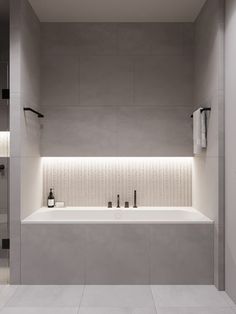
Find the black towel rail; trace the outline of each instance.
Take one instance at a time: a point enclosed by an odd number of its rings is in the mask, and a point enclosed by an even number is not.
[[[205,107],[207,108],[202,108],[201,111],[201,113],[205,111],[211,111],[211,108],[209,107]],[[192,113],[191,118],[193,118],[193,114]]]
[[[37,111],[29,107],[24,107],[24,111],[30,111],[36,114],[37,114],[38,118],[44,118],[44,115]]]

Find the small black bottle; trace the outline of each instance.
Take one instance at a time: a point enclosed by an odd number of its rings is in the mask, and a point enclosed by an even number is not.
[[[51,188],[50,187],[50,192],[47,200],[47,204],[48,208],[53,208],[55,205],[55,198],[53,193],[53,189]]]

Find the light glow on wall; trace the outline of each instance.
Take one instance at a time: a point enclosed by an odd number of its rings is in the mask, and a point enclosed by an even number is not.
[[[10,155],[10,132],[8,131],[0,131],[0,157],[9,157]]]
[[[106,206],[108,201],[116,202],[116,195],[120,193],[121,203],[128,201],[132,204],[133,200],[133,191],[137,189],[139,206],[192,206],[192,157],[43,157],[43,197],[45,203],[50,187],[54,188],[56,197],[58,201],[64,201],[67,206]]]
[[[92,160],[109,161],[109,162],[117,160],[124,161],[138,160],[140,161],[157,160],[168,161],[172,160],[174,161],[191,162],[193,159],[193,157],[113,157],[88,157],[60,157],[55,156],[51,157],[43,157],[41,158],[46,161],[69,160]]]

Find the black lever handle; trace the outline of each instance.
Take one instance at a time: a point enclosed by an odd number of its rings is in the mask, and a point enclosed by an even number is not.
[[[134,204],[133,208],[137,208],[137,193],[135,189],[134,191]]]
[[[117,198],[117,208],[120,208],[120,195],[118,193]]]

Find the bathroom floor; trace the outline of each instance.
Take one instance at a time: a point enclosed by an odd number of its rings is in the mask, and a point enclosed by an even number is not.
[[[9,270],[8,259],[1,259],[0,257],[0,282],[5,284],[9,283]]]
[[[227,295],[225,292],[218,292],[214,286],[113,286],[16,286],[2,285],[0,288],[0,314],[236,314],[236,306]]]

